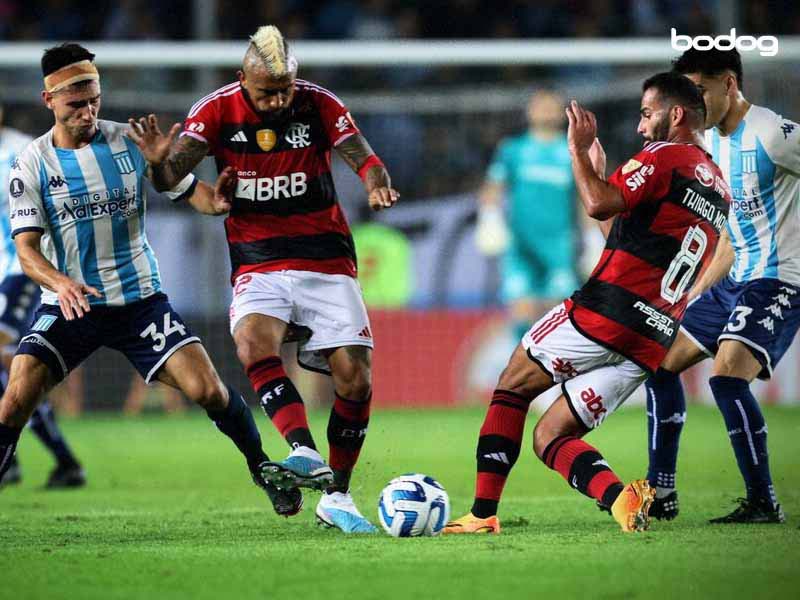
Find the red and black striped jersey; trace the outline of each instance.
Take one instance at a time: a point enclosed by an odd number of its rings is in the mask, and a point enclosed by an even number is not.
[[[246,272],[264,272],[289,269],[356,276],[356,255],[349,226],[338,202],[331,172],[331,149],[359,131],[345,105],[331,92],[308,81],[297,79],[289,116],[277,124],[263,120],[238,82],[227,85],[204,97],[192,107],[185,121],[183,134],[207,143],[220,171],[227,166],[234,166],[238,179],[232,209],[225,223],[232,267],[232,280]]]
[[[614,173],[608,181],[620,190],[628,211],[617,215],[600,260],[585,285],[575,293],[567,304],[572,322],[581,333],[633,361],[646,370],[653,371],[657,369],[677,335],[679,325],[686,308],[686,293],[711,261],[721,230],[726,224],[731,192],[720,170],[703,149],[695,145],[663,142],[649,144]]]

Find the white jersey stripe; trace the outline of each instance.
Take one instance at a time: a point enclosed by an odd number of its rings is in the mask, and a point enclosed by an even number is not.
[[[226,95],[223,93],[228,91],[236,86],[238,88],[240,82],[233,82],[222,87],[199,99],[190,109],[188,117],[191,117],[205,105],[209,101],[221,95]]]
[[[190,110],[187,118],[193,118],[206,104],[219,97],[228,96],[237,93],[240,88],[239,82],[236,82],[223,87],[203,98],[193,105]]]
[[[340,106],[344,107],[343,102],[336,96],[331,92],[315,84],[313,84],[307,81],[298,79],[295,83],[301,88],[313,90],[328,96],[337,102]]]
[[[119,306],[139,301],[161,290],[158,267],[144,232],[146,193],[142,186],[147,165],[138,148],[124,134],[127,125],[99,120],[97,134],[90,144],[76,150],[53,148],[52,130],[32,143],[20,156],[19,167],[15,173],[24,186],[22,192],[12,199],[12,231],[43,230],[42,252],[59,270],[75,280],[94,286],[104,294],[102,298],[88,297],[90,304]],[[57,304],[57,297],[51,290],[43,289],[42,303]]]

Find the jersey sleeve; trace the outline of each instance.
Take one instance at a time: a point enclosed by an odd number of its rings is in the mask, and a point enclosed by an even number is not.
[[[336,147],[348,138],[360,132],[352,116],[347,108],[341,100],[329,91],[320,89],[315,98],[321,118],[324,129],[332,147]]]
[[[759,132],[759,140],[769,158],[773,163],[790,171],[796,175],[800,176],[800,126],[799,124],[776,115],[774,121],[764,128],[763,133]]]
[[[205,101],[201,100],[190,110],[184,122],[184,126],[180,136],[188,136],[198,140],[207,144],[209,148],[209,154],[215,154],[219,145],[218,140],[220,125],[220,116],[218,103],[213,101]]]
[[[487,180],[493,183],[507,184],[510,173],[510,154],[508,142],[502,142],[498,147],[487,170]]]
[[[646,150],[642,150],[617,169],[608,180],[610,184],[618,188],[629,211],[633,209],[641,203],[656,200],[662,196],[669,184],[669,170],[660,164],[656,154]]]
[[[38,168],[33,161],[32,154],[25,153],[14,162],[9,175],[9,187],[8,191],[9,205],[9,216],[11,227],[11,237],[27,231],[45,232],[48,226],[41,198],[41,186],[38,174]]]

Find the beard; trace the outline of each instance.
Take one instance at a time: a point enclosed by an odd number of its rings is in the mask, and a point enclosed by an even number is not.
[[[259,116],[264,125],[274,128],[284,124],[289,118],[291,114],[291,107],[285,107],[278,110],[266,112],[262,111],[258,111]]]
[[[661,120],[654,125],[653,132],[650,136],[644,136],[645,141],[648,143],[653,142],[666,141],[669,136],[669,114],[667,112]]]

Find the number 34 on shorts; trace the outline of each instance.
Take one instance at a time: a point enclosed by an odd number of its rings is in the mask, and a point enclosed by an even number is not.
[[[163,324],[160,330],[156,321],[152,322],[140,333],[140,337],[145,338],[151,338],[154,342],[152,347],[154,352],[159,352],[163,351],[167,344],[167,340],[172,334],[177,333],[182,337],[186,337],[186,326],[179,320],[173,320],[171,312],[165,312],[163,316]]]

